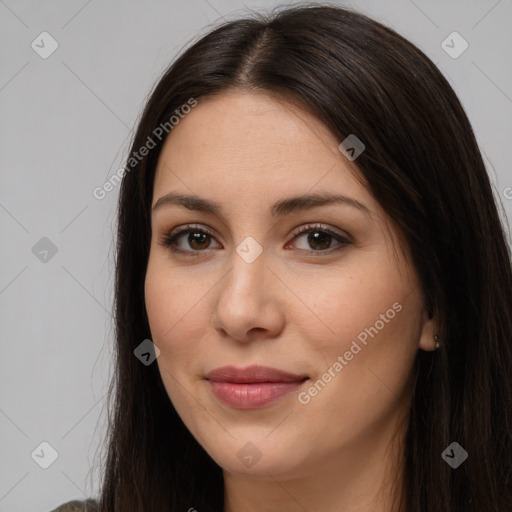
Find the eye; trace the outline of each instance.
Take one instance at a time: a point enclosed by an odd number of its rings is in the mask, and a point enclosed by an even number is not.
[[[211,241],[215,237],[206,230],[193,225],[191,225],[177,231],[172,231],[165,233],[163,237],[160,241],[160,245],[169,248],[174,252],[179,252],[197,255],[203,250],[210,248]],[[185,239],[191,249],[184,249],[179,245],[180,240],[186,236],[184,235],[188,235]]]
[[[334,231],[320,224],[315,224],[311,225],[302,226],[293,232],[294,239],[298,239],[303,238],[303,235],[308,235],[305,240],[308,247],[298,249],[308,251],[311,247],[313,254],[330,253],[340,249],[347,245],[352,244],[348,237]],[[332,242],[337,242],[338,244],[332,247]],[[288,243],[286,247],[290,247]]]

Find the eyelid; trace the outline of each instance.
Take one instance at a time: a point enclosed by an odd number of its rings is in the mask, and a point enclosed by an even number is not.
[[[207,225],[203,224],[191,223],[193,224],[188,224],[182,225],[165,232],[165,236],[169,237],[180,234],[185,234],[181,232],[197,230],[198,231],[204,232],[213,237],[217,237],[214,230]]]
[[[310,223],[298,227],[293,230],[291,234],[294,238],[295,237],[305,232],[317,230],[325,232],[334,236],[342,239],[348,243],[352,241],[350,236],[346,233],[335,229],[321,223]]]

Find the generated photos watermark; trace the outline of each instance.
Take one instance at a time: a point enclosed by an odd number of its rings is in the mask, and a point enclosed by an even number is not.
[[[376,321],[374,325],[365,329],[358,334],[357,339],[363,346],[362,348],[355,339],[353,340],[350,347],[343,355],[339,355],[336,360],[319,379],[306,390],[298,394],[298,400],[301,404],[306,405],[322,390],[323,390],[328,383],[348,365],[355,355],[359,354],[364,346],[367,346],[369,336],[373,339],[385,326],[388,323],[404,308],[400,303],[395,302],[390,309],[380,315],[380,319]]]
[[[125,166],[119,169],[106,181],[100,186],[93,188],[93,195],[97,200],[101,200],[105,198],[108,192],[112,191],[118,183],[120,183],[124,175],[135,167],[157,144],[153,138],[154,137],[160,142],[187,114],[191,112],[192,108],[198,105],[197,99],[189,98],[187,102],[174,111],[176,115],[172,115],[168,121],[160,123],[147,138],[146,142],[136,151],[133,151]]]

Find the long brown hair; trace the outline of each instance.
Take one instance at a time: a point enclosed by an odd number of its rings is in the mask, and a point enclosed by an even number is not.
[[[115,300],[116,337],[115,370],[109,393],[109,424],[98,512],[175,511],[223,512],[224,503],[223,472],[187,430],[168,398],[156,364],[145,366],[134,356],[135,347],[151,336],[144,301],[144,282],[151,240],[150,210],[156,165],[165,137],[155,138],[155,129],[170,119],[181,106],[233,88],[266,92],[291,99],[321,120],[340,141],[354,133],[366,146],[356,161],[370,191],[393,220],[407,244],[422,285],[425,302],[440,326],[441,348],[432,354],[419,350],[414,367],[414,387],[405,446],[405,500],[400,510],[411,512],[503,512],[512,508],[512,275],[510,251],[486,169],[468,118],[451,86],[425,54],[393,30],[353,10],[329,5],[305,4],[278,9],[268,15],[255,14],[217,26],[182,53],[166,71],[148,99],[133,139],[130,156],[153,139],[154,145],[143,159],[132,161],[123,178],[118,205]],[[453,470],[440,455],[454,441],[469,453],[467,461]]]

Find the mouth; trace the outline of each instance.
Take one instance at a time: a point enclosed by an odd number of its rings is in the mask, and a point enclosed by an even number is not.
[[[310,378],[306,375],[294,374],[273,368],[258,366],[252,366],[244,369],[240,369],[232,366],[225,366],[209,372],[205,378],[209,383],[211,391],[223,403],[237,409],[255,409],[263,407],[295,391]]]

